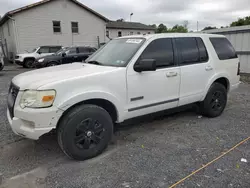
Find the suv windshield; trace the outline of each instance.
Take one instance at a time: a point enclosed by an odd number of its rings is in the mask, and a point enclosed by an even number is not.
[[[145,39],[143,38],[122,38],[118,39],[114,39],[112,40],[100,49],[86,60],[86,63],[91,63],[98,64],[104,66],[108,66],[125,67],[129,62],[133,56],[145,41]]]

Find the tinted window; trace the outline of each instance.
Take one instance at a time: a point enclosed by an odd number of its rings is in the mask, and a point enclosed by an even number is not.
[[[49,53],[49,47],[42,47],[39,49],[39,53]]]
[[[50,47],[50,53],[55,53],[61,49],[61,47]]]
[[[178,38],[176,39],[176,43],[180,56],[180,64],[188,64],[195,63],[199,62],[199,51],[197,46],[196,39],[194,38]]]
[[[89,52],[88,48],[84,47],[79,47],[79,53],[85,53]]]
[[[199,49],[200,58],[200,62],[204,62],[208,61],[208,54],[206,48],[202,39],[200,38],[196,38],[198,47]]]
[[[174,55],[173,51],[172,40],[168,38],[164,38],[162,39],[157,39],[151,42],[144,51],[141,56],[141,59],[155,59],[156,61],[157,68],[165,67],[174,65]]]
[[[69,54],[76,54],[77,53],[77,49],[75,48],[71,48],[69,49],[64,53]]]
[[[219,59],[222,60],[237,58],[237,56],[233,47],[230,42],[229,42],[227,38],[210,38],[210,40],[217,54]]]

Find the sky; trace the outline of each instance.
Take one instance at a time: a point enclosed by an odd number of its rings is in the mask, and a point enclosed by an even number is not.
[[[130,14],[133,12],[132,21],[147,24],[158,24],[162,23],[169,27],[171,27],[176,24],[182,25],[188,21],[188,30],[197,30],[197,20],[198,22],[198,29],[200,30],[207,26],[214,26],[218,27],[222,26],[226,26],[240,17],[250,16],[250,5],[249,0],[78,0],[81,2],[109,19],[114,20],[122,18],[128,21],[130,20]],[[39,1],[40,0],[0,0],[0,15],[4,14],[8,11]]]

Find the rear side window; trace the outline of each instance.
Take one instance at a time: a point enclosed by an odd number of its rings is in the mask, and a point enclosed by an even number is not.
[[[176,38],[176,43],[179,54],[179,61],[180,65],[191,64],[195,63],[200,62],[199,51],[196,40],[196,38],[192,38],[188,37],[186,38]]]
[[[210,40],[217,54],[219,59],[222,60],[232,59],[237,58],[237,55],[233,47],[230,42],[229,42],[227,38],[210,38]]]
[[[163,38],[161,39],[157,39],[151,42],[144,51],[141,56],[141,59],[155,59],[157,68],[162,68],[172,66],[174,65],[174,54],[173,50],[172,39],[168,38]]]
[[[207,62],[208,60],[208,54],[206,48],[202,39],[200,38],[196,38],[198,47],[199,49],[200,58],[200,62]]]
[[[89,50],[85,47],[79,47],[79,53],[87,53],[88,51]]]

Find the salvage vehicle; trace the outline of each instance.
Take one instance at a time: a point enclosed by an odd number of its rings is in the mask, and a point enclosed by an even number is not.
[[[77,47],[73,47],[65,48],[52,55],[39,58],[34,62],[34,67],[36,68],[40,68],[54,66],[58,65],[71,63],[76,62],[80,62],[84,61],[91,55],[96,51],[96,49],[92,47],[86,46],[75,46]]]
[[[19,54],[16,55],[15,58],[14,62],[18,65],[23,66],[25,68],[32,68],[33,66],[33,64],[37,58],[43,57],[49,55],[51,55],[55,53],[61,49],[62,49],[62,46],[41,46],[39,47],[34,49],[30,52]]]
[[[219,35],[190,33],[188,34],[162,34],[129,36],[113,39],[91,56],[83,63],[76,63],[45,68],[24,73],[13,78],[9,91],[7,116],[13,131],[20,136],[36,140],[46,133],[56,129],[59,146],[66,155],[77,160],[85,160],[101,154],[107,147],[113,135],[114,125],[119,126],[119,123],[132,118],[185,105],[194,103],[199,106],[201,114],[211,118],[220,116],[226,108],[228,93],[239,86],[240,64],[234,49],[226,37]]]

